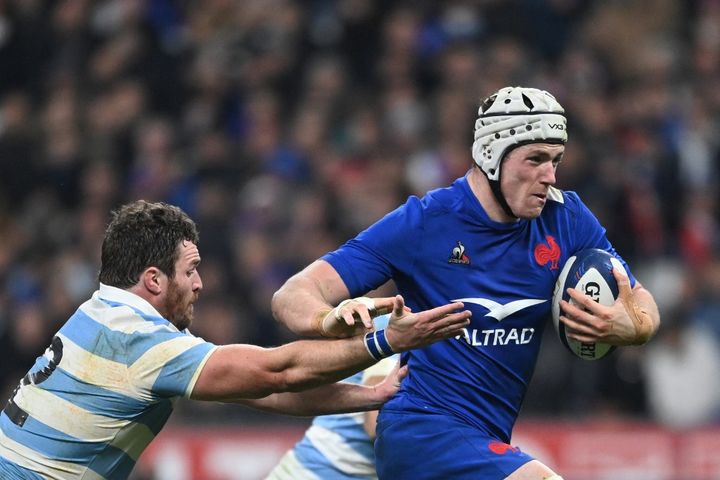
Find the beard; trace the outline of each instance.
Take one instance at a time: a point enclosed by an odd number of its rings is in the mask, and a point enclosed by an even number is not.
[[[171,280],[168,285],[166,304],[167,319],[181,331],[187,328],[191,325],[194,318],[192,304],[198,297],[192,292],[190,300],[183,294],[182,290],[174,280]]]

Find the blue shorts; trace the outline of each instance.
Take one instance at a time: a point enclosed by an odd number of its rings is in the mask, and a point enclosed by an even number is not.
[[[416,414],[383,411],[378,419],[375,449],[378,475],[379,479],[395,480],[442,479],[502,480],[522,466],[534,458],[522,452],[516,447],[506,444],[467,424],[448,416],[429,413]]]

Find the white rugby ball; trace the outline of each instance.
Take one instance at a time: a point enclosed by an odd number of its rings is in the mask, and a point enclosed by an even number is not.
[[[604,250],[596,249],[585,249],[572,256],[566,261],[556,282],[552,302],[552,317],[555,329],[563,345],[577,357],[586,360],[597,360],[604,357],[614,350],[614,346],[602,343],[584,343],[570,338],[566,335],[565,324],[559,320],[560,312],[559,300],[565,300],[576,305],[567,292],[567,288],[574,288],[587,295],[603,305],[609,306],[614,303],[618,295],[618,288],[617,283],[612,273],[612,268],[618,268],[621,272],[625,272],[624,267],[616,258]]]

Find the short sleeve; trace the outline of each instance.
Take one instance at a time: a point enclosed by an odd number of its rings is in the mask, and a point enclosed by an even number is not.
[[[141,397],[150,398],[189,397],[204,365],[217,346],[200,338],[185,332],[153,332],[151,339],[151,344],[147,344],[147,339],[136,338],[132,343],[136,345],[143,343],[148,347],[129,367],[130,380],[139,391]]]
[[[353,239],[347,242],[338,249],[325,255],[321,258],[331,264],[341,277],[352,296],[361,295],[378,287],[394,276],[396,271],[409,271],[416,258],[417,247],[422,237],[423,213],[420,200],[412,195],[406,203],[388,214]]]

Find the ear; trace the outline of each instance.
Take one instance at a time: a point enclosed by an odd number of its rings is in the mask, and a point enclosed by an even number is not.
[[[156,267],[149,267],[142,273],[140,282],[145,290],[154,295],[159,295],[163,293],[165,285],[166,276]]]

